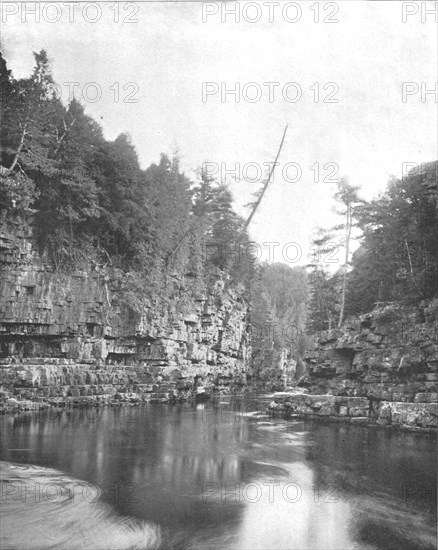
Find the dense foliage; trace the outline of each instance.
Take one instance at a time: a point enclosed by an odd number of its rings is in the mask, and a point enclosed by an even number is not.
[[[417,304],[426,299],[430,299],[437,296],[437,253],[438,241],[437,204],[438,162],[430,162],[412,170],[402,179],[391,178],[386,191],[370,202],[359,201],[354,197],[354,210],[350,214],[349,226],[355,225],[360,231],[360,245],[350,260],[347,255],[344,269],[333,274],[323,265],[314,264],[309,275],[311,292],[308,328],[314,332],[334,328],[342,316],[342,296],[345,289],[345,312],[350,315],[364,313],[373,309],[376,304],[384,302],[398,302],[406,304]],[[323,247],[331,240],[331,235],[327,233],[314,240],[316,244]]]
[[[433,298],[437,293],[437,247],[438,243],[437,200],[438,162],[430,162],[419,169],[413,170],[402,179],[391,178],[386,192],[376,199],[360,207],[357,212],[358,224],[363,233],[359,250],[353,256],[351,272],[348,277],[347,300],[347,312],[354,313],[369,311],[376,302],[398,301],[410,304],[418,303],[423,300]]]
[[[250,266],[235,255],[227,253],[225,249],[240,248],[247,240],[242,219],[234,212],[230,190],[199,173],[199,181],[192,181],[181,172],[177,157],[170,159],[165,155],[145,170],[141,169],[135,148],[127,134],[121,134],[113,141],[105,140],[100,126],[86,114],[82,105],[75,98],[66,106],[56,97],[47,52],[34,53],[35,65],[32,75],[25,79],[15,79],[0,53],[1,120],[0,206],[3,215],[31,219],[41,255],[58,269],[69,269],[91,264],[108,265],[123,272],[138,273],[136,279],[141,288],[142,276],[157,282],[159,273],[166,274],[172,271],[182,274],[190,273],[198,282],[216,269],[226,270],[236,277],[245,277]]]

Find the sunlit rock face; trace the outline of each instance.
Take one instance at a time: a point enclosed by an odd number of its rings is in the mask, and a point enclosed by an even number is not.
[[[171,288],[170,299],[164,303],[159,296],[141,312],[135,312],[127,305],[118,280],[110,269],[97,266],[86,270],[64,273],[44,264],[33,248],[31,230],[27,227],[10,225],[0,229],[0,264],[2,284],[0,288],[0,328],[1,336],[0,365],[3,405],[6,409],[38,407],[48,402],[55,403],[74,402],[78,404],[91,402],[153,400],[165,402],[177,398],[189,397],[195,386],[203,386],[212,391],[228,392],[242,389],[245,385],[249,350],[249,339],[247,327],[247,304],[243,296],[243,288],[233,288],[220,272],[209,281],[208,290],[202,294],[194,292],[187,275],[167,274]]]
[[[438,300],[421,303],[418,308],[402,307],[396,304],[385,304],[377,308],[371,313],[347,320],[342,329],[321,334],[313,350],[307,353],[306,359],[309,375],[300,381],[299,385],[306,389],[307,395],[286,394],[275,399],[271,409],[286,410],[290,413],[304,416],[325,417],[360,423],[372,422],[384,426],[395,426],[404,428],[433,431],[437,429],[437,404],[438,400],[437,385],[438,373],[437,316]]]

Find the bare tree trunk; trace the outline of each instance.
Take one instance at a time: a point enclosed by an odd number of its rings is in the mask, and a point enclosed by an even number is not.
[[[405,238],[405,243],[407,251],[408,261],[409,261],[410,273],[412,279],[414,279],[414,277],[412,261],[409,247],[406,239]]]
[[[258,199],[255,204],[251,212],[242,229],[242,233],[246,230],[254,215],[257,209],[260,204],[264,194],[269,184],[275,169],[285,138],[288,126],[286,125],[278,151],[274,162],[270,172],[267,180]],[[168,255],[166,258],[166,264],[176,252],[179,248],[187,236],[192,230],[190,227],[182,236],[172,251]]]
[[[26,134],[26,125],[25,125],[22,132],[21,138],[12,163],[5,174],[7,176],[11,174],[15,167],[18,161],[19,157],[19,156],[24,145],[24,142]]]
[[[62,136],[58,139],[57,140],[57,145],[54,151],[53,155],[56,156],[61,146],[63,141],[68,133],[71,127],[75,124],[76,120],[77,119],[73,119],[73,121],[67,126],[65,122],[65,120],[63,120],[64,132]],[[56,130],[57,134],[59,133]]]
[[[243,227],[242,232],[246,230],[250,223],[256,211],[260,204],[269,184],[275,169],[285,138],[288,126],[286,125],[278,151],[273,165],[269,174],[266,182],[259,197],[254,206],[250,214]]]
[[[71,189],[69,189],[69,255],[70,261],[72,261],[73,251],[73,230],[72,213],[73,209],[72,208]]]
[[[419,287],[415,279],[412,261],[412,259],[408,243],[406,239],[405,238],[405,243],[407,251],[408,259],[409,263],[410,273],[412,284],[418,292],[422,295],[425,295]]]
[[[347,271],[349,256],[349,248],[351,235],[352,221],[352,207],[347,205],[346,224],[346,231],[345,260],[343,270],[342,296],[341,301],[340,314],[339,318],[338,327],[339,329],[341,327],[344,319],[345,301],[346,297],[347,275]]]

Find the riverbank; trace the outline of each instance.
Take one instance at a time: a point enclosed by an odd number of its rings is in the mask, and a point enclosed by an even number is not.
[[[377,427],[383,427],[438,434],[438,407],[436,403],[416,403],[385,401],[375,401],[366,397],[356,397],[325,395],[314,395],[302,393],[280,392],[274,395],[273,400],[268,408],[269,411],[283,413],[285,418],[300,418],[338,422]]]
[[[325,395],[316,395],[292,392],[277,392],[273,397],[267,411],[271,420],[280,417],[288,420],[299,419],[312,420],[318,422],[331,422],[395,430],[404,430],[429,434],[438,434],[438,407],[436,403],[413,403],[384,401],[376,402],[365,397],[356,397]],[[21,413],[40,413],[50,418],[58,416],[65,411],[110,408],[130,408],[150,403],[157,404],[197,403],[196,393],[192,391],[183,393],[174,390],[165,392],[163,387],[160,391],[137,393],[132,391],[119,393],[105,394],[82,397],[57,397],[36,401],[5,396],[5,392],[0,394],[0,414],[6,416]],[[216,389],[210,393],[207,402],[214,406],[218,398],[235,397],[243,394]],[[266,406],[251,394],[251,410],[254,410],[254,403],[258,404],[260,411]],[[84,417],[97,414],[89,412]]]
[[[141,387],[135,386],[129,390],[112,386],[93,388],[93,393],[89,395],[67,395],[48,397],[39,397],[35,399],[28,399],[4,390],[0,390],[0,414],[13,414],[23,412],[33,412],[46,411],[47,409],[64,410],[75,408],[87,408],[129,406],[141,405],[146,403],[167,404],[190,402],[202,402],[223,396],[242,395],[242,391],[232,391],[228,388],[210,387],[175,389],[175,382],[159,385],[145,385]]]

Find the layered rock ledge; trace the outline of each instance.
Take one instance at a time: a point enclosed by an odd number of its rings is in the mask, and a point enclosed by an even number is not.
[[[438,391],[437,387],[438,373],[437,314],[438,300],[421,303],[418,307],[403,307],[395,303],[379,304],[371,313],[347,320],[340,330],[327,331],[318,335],[314,348],[308,351],[305,358],[308,374],[298,382],[298,387],[305,389],[306,393],[277,393],[271,406],[272,410],[283,410],[291,415],[340,421],[432,431],[437,431]]]
[[[438,407],[436,403],[413,403],[386,401],[374,402],[366,397],[354,397],[327,395],[317,395],[280,392],[274,395],[274,399],[269,408],[270,410],[283,413],[285,418],[301,418],[347,422],[372,426],[390,426],[412,430],[436,432],[438,424]]]
[[[247,306],[242,288],[234,286],[223,272],[212,273],[200,290],[192,272],[166,272],[166,296],[149,289],[140,311],[131,308],[119,280],[130,275],[117,273],[109,267],[94,266],[70,272],[57,271],[50,265],[46,265],[35,251],[30,227],[17,225],[0,228],[0,394],[0,411],[33,410],[49,405],[68,406],[94,405],[110,403],[169,402],[193,398],[200,390],[213,394],[240,392],[245,387],[250,349]]]

